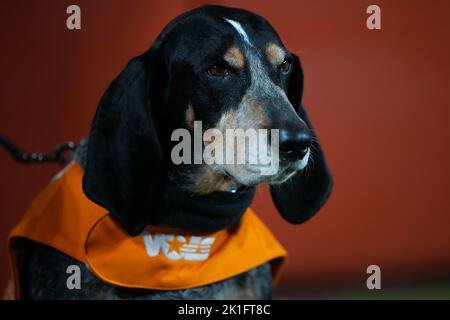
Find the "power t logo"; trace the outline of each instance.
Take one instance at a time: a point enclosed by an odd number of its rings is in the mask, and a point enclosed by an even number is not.
[[[201,261],[206,260],[209,256],[210,250],[216,238],[212,237],[207,237],[189,236],[191,237],[178,235],[157,233],[153,235],[148,232],[143,232],[142,236],[143,238],[147,254],[152,257],[158,256],[161,252],[166,257],[171,260],[178,260],[183,259],[189,261]]]

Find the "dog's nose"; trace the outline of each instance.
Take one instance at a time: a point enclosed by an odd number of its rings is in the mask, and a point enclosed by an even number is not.
[[[280,155],[291,160],[301,160],[307,153],[308,149],[311,145],[312,138],[307,127],[303,130],[293,130],[281,129],[279,132],[279,147]]]

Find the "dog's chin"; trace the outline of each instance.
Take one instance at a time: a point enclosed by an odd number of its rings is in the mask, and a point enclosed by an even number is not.
[[[307,165],[302,164],[298,164],[290,165],[279,169],[275,174],[267,175],[262,174],[259,167],[251,166],[244,166],[236,170],[227,170],[227,174],[239,184],[247,186],[254,186],[265,183],[270,185],[274,185],[281,184],[287,181],[300,171],[304,170]]]
[[[295,175],[298,171],[289,171],[289,173],[280,174],[272,179],[268,180],[266,183],[270,185],[274,185],[281,184],[287,181]]]

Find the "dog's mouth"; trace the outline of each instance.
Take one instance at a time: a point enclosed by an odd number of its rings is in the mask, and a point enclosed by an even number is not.
[[[294,161],[286,159],[280,159],[277,165],[272,164],[268,165],[251,164],[247,164],[228,166],[223,170],[227,175],[235,181],[237,185],[251,186],[255,186],[259,184],[266,183],[270,185],[280,184],[287,181],[297,173],[306,169],[311,160],[311,151],[308,147],[303,158]]]

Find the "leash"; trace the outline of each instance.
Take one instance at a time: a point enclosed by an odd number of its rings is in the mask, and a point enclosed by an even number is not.
[[[38,152],[28,153],[23,151],[19,147],[4,135],[0,134],[0,145],[6,149],[6,150],[12,157],[16,162],[28,164],[56,163],[62,166],[68,163],[72,159],[66,153],[69,151],[73,153],[78,147],[76,143],[72,141],[70,141],[57,145],[54,150],[50,154],[46,153]]]

